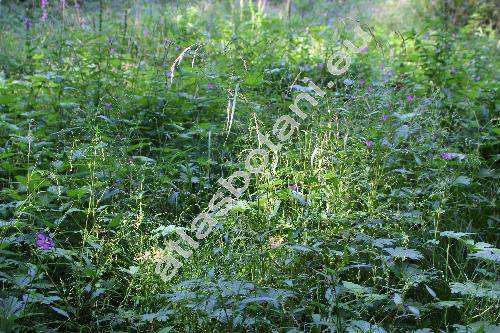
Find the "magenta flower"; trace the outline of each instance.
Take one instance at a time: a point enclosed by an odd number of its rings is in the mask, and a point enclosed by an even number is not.
[[[301,188],[296,184],[292,184],[294,185],[290,185],[287,187],[293,191],[297,191],[296,192],[300,191]]]
[[[415,101],[415,97],[411,95],[409,95],[405,98],[408,99],[406,100],[410,102]]]
[[[41,0],[42,15],[41,20],[43,22],[45,22],[46,21],[48,17],[47,6],[47,0]]]
[[[449,160],[453,159],[454,156],[450,153],[444,153],[439,156],[444,159]]]
[[[369,49],[367,45],[366,47],[359,49],[359,53],[368,53]]]
[[[375,143],[372,141],[366,140],[368,141],[364,141],[364,144],[369,147],[373,146]]]
[[[463,159],[463,155],[462,154],[452,153],[444,153],[439,155],[440,157],[446,160],[451,160],[457,158]]]
[[[475,80],[476,82],[481,80],[481,77],[479,76],[475,76],[474,78],[474,82]]]
[[[49,250],[55,248],[55,243],[50,237],[43,235],[45,234],[38,233],[37,235],[37,239],[36,244],[39,248],[43,248],[45,250]]]

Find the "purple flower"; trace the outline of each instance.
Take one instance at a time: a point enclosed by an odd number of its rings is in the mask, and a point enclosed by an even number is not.
[[[405,98],[408,99],[406,100],[410,102],[415,101],[415,97],[411,95],[409,95]]]
[[[30,19],[26,18],[24,22],[25,28],[28,32],[32,26],[32,23]]]
[[[453,154],[449,153],[444,153],[439,156],[442,158],[448,160],[450,160],[454,158]]]
[[[147,37],[149,34],[149,33],[148,29],[144,29],[143,32],[143,36]]]
[[[364,144],[369,147],[373,146],[375,143],[372,141],[366,140],[368,141],[364,141]]]
[[[386,256],[386,264],[389,266],[393,266],[395,263],[394,258],[392,256],[388,256],[387,258]]]
[[[381,118],[384,122],[385,121],[389,118],[389,115],[387,114],[383,114]]]
[[[360,80],[359,83],[360,86],[364,86],[365,84],[365,80]]]
[[[207,86],[208,89],[214,89],[216,86],[214,84],[210,83],[208,83]]]
[[[359,48],[359,53],[368,53],[369,49],[367,45],[366,47],[364,47],[360,49]]]
[[[296,192],[300,191],[300,187],[296,184],[292,184],[294,185],[290,185],[287,187],[293,191],[297,191]]]
[[[475,80],[476,82],[481,80],[481,77],[479,76],[475,76],[474,78],[474,82]]]
[[[45,250],[49,250],[55,248],[55,243],[50,237],[43,235],[45,234],[38,233],[37,235],[37,239],[36,244],[39,248],[43,248]]]
[[[110,108],[108,107],[112,107],[112,103],[108,102],[106,102],[105,101],[104,106]]]
[[[43,22],[45,22],[46,21],[48,17],[47,6],[47,0],[41,0],[42,15],[41,20]]]
[[[465,157],[461,154],[455,153],[444,153],[439,155],[440,157],[446,160],[451,160],[457,158],[462,159]]]

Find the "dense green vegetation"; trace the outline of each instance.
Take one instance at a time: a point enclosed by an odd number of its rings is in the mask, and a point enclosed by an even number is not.
[[[497,9],[491,1],[360,1],[291,1],[290,18],[284,1],[30,1],[0,1],[0,332],[498,332],[500,287],[498,280],[498,187],[499,133]],[[188,259],[175,255],[183,265],[170,282],[155,273],[156,262],[171,252],[165,246],[170,239],[189,249],[176,233],[183,230],[194,237],[191,221],[208,207],[212,196],[222,189],[217,180],[243,168],[250,150],[260,147],[269,150],[269,161],[264,171],[251,178],[248,190],[237,200],[225,207],[228,211]],[[275,144],[274,122],[282,115],[294,116],[301,126],[275,155],[257,135],[266,132]],[[342,76],[330,75],[328,63],[339,49],[351,54],[352,64]],[[372,36],[368,46],[354,55],[342,43],[346,38],[361,46],[354,32],[357,25]],[[302,121],[288,108],[300,93],[311,93],[319,104],[299,103],[307,117]],[[319,97],[310,89],[307,77],[327,94]]]

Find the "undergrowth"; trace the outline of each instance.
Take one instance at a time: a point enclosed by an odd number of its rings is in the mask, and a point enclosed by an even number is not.
[[[496,196],[498,192],[498,41],[495,30],[483,25],[485,20],[474,14],[460,27],[442,23],[441,16],[413,16],[412,24],[400,28],[369,14],[384,11],[389,18],[391,1],[319,2],[296,1],[290,19],[277,2],[223,2],[89,2],[76,6],[71,1],[49,2],[45,22],[39,3],[0,4],[0,230],[0,332],[497,332],[499,323],[498,222]],[[248,190],[193,253],[172,281],[164,282],[155,272],[155,263],[166,253],[165,245],[179,229],[186,230],[220,187],[216,180],[242,168],[248,151],[262,145],[256,133],[272,133],[274,120],[289,113],[294,96],[310,90],[304,78],[309,78],[327,93],[316,106],[302,107],[308,116],[278,154],[270,154],[271,162],[263,173],[252,179]],[[354,9],[365,14],[361,26],[373,36],[368,48],[353,56],[349,71],[336,78],[327,72],[327,61],[352,34],[355,23],[348,16]],[[416,15],[427,8],[418,1],[401,8]]]

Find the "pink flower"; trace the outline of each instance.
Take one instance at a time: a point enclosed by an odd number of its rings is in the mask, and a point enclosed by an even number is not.
[[[42,249],[47,250],[55,248],[55,243],[50,237],[43,235],[45,234],[38,233],[37,235],[37,239],[36,244],[39,248],[44,248]]]
[[[453,155],[450,153],[444,153],[439,156],[444,159],[449,160],[453,159]]]
[[[463,159],[463,155],[455,153],[444,153],[439,155],[440,157],[447,160],[451,160],[457,158]]]
[[[41,0],[42,15],[41,20],[43,22],[45,22],[46,21],[48,17],[47,6],[47,0]]]
[[[415,101],[415,97],[411,95],[409,95],[405,98],[408,99],[406,100],[410,102]]]
[[[369,147],[373,146],[375,143],[372,141],[366,140],[368,141],[364,141],[364,144]]]

